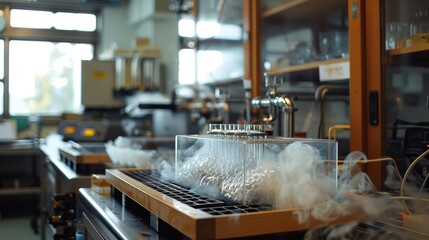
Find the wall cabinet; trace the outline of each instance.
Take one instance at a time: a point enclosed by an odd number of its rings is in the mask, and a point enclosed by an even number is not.
[[[427,9],[429,9],[429,3],[422,1],[389,1],[383,0],[371,1],[367,0],[363,1],[350,0],[348,4],[355,8],[357,13],[350,21],[350,32],[354,34],[351,38],[351,56],[352,76],[356,77],[351,82],[351,105],[353,109],[351,117],[351,124],[353,128],[351,132],[352,148],[361,149],[371,158],[378,158],[384,156],[393,157],[399,164],[402,172],[416,155],[423,152],[427,147],[425,138],[426,124],[429,113],[427,107],[427,76],[428,64],[427,60],[428,54],[426,42],[422,39],[429,31],[425,27],[429,22],[427,18]],[[367,171],[379,187],[383,186],[384,173],[385,166],[381,162],[367,165]],[[414,156],[410,156],[410,144],[416,146]],[[419,174],[423,174],[425,166],[421,166]],[[412,132],[414,127],[420,128],[417,132]],[[377,101],[373,102],[375,96]],[[377,121],[373,121],[375,117]]]
[[[349,125],[349,91],[348,86],[350,77],[348,31],[348,3],[344,0],[317,1],[305,0],[263,1],[247,1],[246,15],[247,23],[244,27],[250,37],[246,41],[246,59],[251,59],[245,68],[245,77],[252,80],[252,97],[265,96],[266,88],[263,74],[278,76],[284,80],[278,88],[279,95],[288,95],[296,101],[294,103],[297,109],[295,113],[295,132],[305,132],[308,137],[319,138],[327,138],[329,127],[336,125]],[[317,99],[322,88],[331,89],[328,93],[334,97],[328,99]],[[344,152],[349,151],[348,132],[343,132],[345,143],[340,144],[345,146]]]
[[[234,81],[236,85],[228,85],[229,92],[237,99],[243,99],[244,95],[241,79],[247,79],[252,81],[251,97],[264,96],[267,90],[264,83],[264,74],[279,76],[283,77],[283,83],[279,87],[279,94],[287,94],[297,100],[295,105],[298,110],[295,114],[296,132],[306,132],[308,137],[327,137],[329,126],[349,124],[349,92],[348,88],[350,76],[348,32],[348,2],[344,0],[317,1],[313,0],[285,0],[281,1],[271,0],[244,0],[240,1],[224,0],[212,0],[210,1],[195,1],[196,27],[196,52],[197,80],[199,84],[211,85],[216,87]],[[337,97],[334,102],[330,99],[329,104],[321,104],[317,98],[319,90],[331,88],[333,85],[336,91],[329,92]],[[201,27],[210,22],[221,30],[228,30],[229,35],[224,34],[228,31],[215,31],[217,28]],[[210,30],[211,35],[204,38],[201,29]],[[222,56],[219,63],[214,62],[217,56]],[[348,133],[345,133],[346,143],[348,152]],[[254,111],[254,118],[260,117],[258,112]],[[238,36],[230,33],[239,33]]]
[[[309,80],[298,81],[299,77],[310,78],[317,84],[335,84],[339,82],[321,82],[319,72],[321,65],[333,63],[349,63],[349,79],[344,84],[349,88],[346,117],[350,126],[349,137],[349,151],[359,150],[365,153],[370,159],[379,158],[386,155],[383,151],[386,141],[384,135],[387,131],[382,127],[385,123],[384,104],[380,99],[384,99],[386,91],[381,88],[383,72],[382,63],[387,62],[387,53],[384,49],[384,38],[382,19],[380,13],[383,8],[381,1],[350,0],[346,1],[336,0],[328,1],[293,0],[291,1],[247,1],[247,10],[248,24],[245,29],[250,32],[250,37],[246,43],[246,52],[251,59],[246,67],[246,76],[253,81],[252,96],[259,96],[263,91],[263,71],[274,74],[285,74],[292,83],[295,76],[295,85],[303,84]],[[310,53],[308,60],[286,65],[284,61],[275,61],[275,56],[285,56],[285,52],[277,51],[271,51],[270,46],[282,46],[278,44],[269,45],[270,37],[275,38],[279,33],[286,35],[292,33],[299,28],[306,28],[306,31],[300,31],[301,35],[307,36],[307,44],[313,47],[310,52],[306,47],[304,53]],[[348,40],[348,54],[341,54],[323,58],[324,52],[322,35],[334,31],[342,31],[347,32]],[[382,189],[385,176],[383,163],[379,162],[364,165],[364,169],[378,188]],[[404,61],[399,50],[391,50],[389,52],[391,62]],[[374,91],[377,101],[370,103],[370,96]],[[316,89],[303,85],[306,89],[314,92]],[[371,123],[370,119],[375,117],[377,121]],[[267,59],[269,60],[269,69],[265,63]],[[282,49],[290,49],[284,45]],[[403,9],[397,5],[397,9]],[[272,28],[266,28],[271,24]]]
[[[17,140],[9,143],[4,143],[0,144],[0,164],[1,168],[0,175],[0,195],[3,203],[0,212],[0,216],[18,216],[21,214],[26,214],[25,211],[34,212],[34,215],[39,214],[40,207],[36,204],[40,203],[42,177],[40,173],[43,159],[37,143],[25,140]],[[17,200],[16,196],[24,196]],[[38,206],[35,210],[33,206]],[[29,196],[35,196],[33,198]]]
[[[283,1],[273,5],[272,1],[261,1],[261,30],[262,44],[261,48],[264,60],[269,62],[263,65],[266,72],[270,74],[279,74],[316,69],[321,65],[348,61],[348,37],[347,2],[343,0],[331,0],[327,2],[313,1],[294,0],[292,1]]]
[[[427,106],[428,72],[429,38],[429,4],[421,1],[381,0],[331,0],[327,1],[309,0],[263,0],[259,1],[243,0],[242,5],[243,52],[244,78],[252,81],[252,97],[265,95],[264,73],[283,76],[285,80],[279,91],[289,94],[300,91],[312,97],[321,85],[339,85],[347,88],[345,99],[341,98],[341,108],[334,104],[334,110],[344,112],[338,117],[335,111],[329,113],[333,118],[341,121],[329,124],[349,124],[349,151],[362,151],[370,159],[389,157],[403,159],[405,151],[405,133],[413,124],[425,129],[429,113]],[[379,189],[384,189],[385,169],[385,162],[374,162],[362,166]],[[339,78],[332,81],[325,81],[321,75],[324,66],[343,66],[338,74]],[[428,134],[422,129],[420,142],[421,150],[427,149]],[[299,112],[310,113],[316,109],[308,106],[300,107]],[[399,150],[398,156],[391,152],[391,148]],[[297,101],[303,101],[306,97],[299,96]],[[295,121],[299,123],[306,122],[303,118]],[[306,99],[315,102],[314,97]],[[400,144],[396,148],[391,144]],[[327,135],[317,135],[323,138]]]
[[[318,71],[320,66],[345,62],[348,63],[349,52],[348,47],[348,25],[347,2],[343,0],[318,1],[304,0],[274,1],[263,0],[265,1],[250,1],[250,22],[252,26],[249,30],[253,47],[249,56],[256,58],[260,71],[275,75],[287,75],[293,81],[295,80],[293,75],[298,72],[302,73],[316,71],[313,75],[307,74],[302,81],[309,81],[320,82]],[[249,72],[255,83],[261,83],[262,74]],[[260,94],[258,90],[253,94]],[[342,79],[348,79],[347,75]]]
[[[15,140],[13,141],[2,141],[0,144],[0,218],[17,217],[32,215],[31,224],[33,231],[37,233],[41,230],[41,239],[45,239],[45,220],[44,212],[45,208],[44,199],[45,180],[43,172],[43,165],[44,159],[37,140]]]

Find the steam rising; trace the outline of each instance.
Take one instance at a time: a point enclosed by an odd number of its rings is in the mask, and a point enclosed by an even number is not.
[[[320,235],[326,236],[322,239],[356,239],[347,237],[351,230],[356,228],[357,222],[376,220],[390,215],[398,216],[398,212],[407,210],[401,202],[388,195],[380,195],[367,175],[359,169],[359,164],[369,161],[362,152],[353,152],[349,154],[339,168],[332,168],[332,162],[327,161],[326,153],[312,145],[298,140],[284,145],[268,144],[261,140],[261,144],[245,144],[238,142],[206,141],[202,139],[188,143],[183,153],[185,157],[174,166],[171,161],[161,161],[153,156],[139,156],[139,160],[135,160],[134,165],[162,169],[161,175],[165,180],[173,181],[198,193],[229,202],[245,204],[269,204],[275,209],[295,209],[294,213],[299,223],[304,223],[311,219],[319,220],[327,226],[342,217],[354,215],[356,221],[343,225],[309,230],[306,235],[306,239],[320,239]],[[388,164],[385,185],[396,190],[400,185],[400,181],[393,165]],[[118,139],[113,143],[106,144],[107,152],[114,150],[120,159],[130,159],[129,153],[120,152],[122,147],[129,147]],[[428,211],[427,196],[420,191],[416,207],[420,214]]]
[[[113,163],[118,165],[130,167],[145,168],[158,168],[162,164],[161,160],[172,159],[173,155],[172,150],[162,150],[164,151],[156,150],[152,150],[144,149],[139,142],[131,139],[122,137],[117,137],[114,141],[110,141],[105,144],[106,151]]]
[[[191,148],[194,154],[190,153],[184,162],[176,165],[176,178],[172,177],[170,169],[163,172],[163,176],[173,180],[202,194],[230,201],[246,204],[270,204],[276,209],[297,209],[294,213],[300,223],[304,223],[311,218],[319,220],[328,224],[344,216],[357,213],[356,220],[367,220],[376,219],[391,213],[397,213],[400,207],[398,203],[385,197],[364,197],[359,194],[372,194],[377,191],[367,175],[357,169],[356,164],[365,162],[366,156],[359,152],[353,152],[348,155],[339,174],[327,167],[327,163],[322,153],[313,146],[299,141],[295,141],[287,145],[284,149],[264,146],[262,153],[263,161],[242,161],[243,155],[249,157],[243,149],[239,150],[242,156],[237,160],[238,155],[223,149],[227,154],[220,156],[214,153],[216,148],[208,143],[197,142]],[[329,233],[333,236],[342,232],[338,229]],[[350,227],[342,227],[342,230],[351,228],[358,222],[354,222]],[[241,146],[229,146],[229,149],[236,149]]]

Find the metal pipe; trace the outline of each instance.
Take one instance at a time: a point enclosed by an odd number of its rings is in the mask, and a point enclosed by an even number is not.
[[[270,99],[271,98],[265,98],[257,97],[252,100],[252,105],[258,108],[269,108],[269,109],[268,117],[265,117],[261,120],[264,122],[274,122],[276,119],[276,111],[270,110],[270,108],[274,107],[276,105],[272,104],[275,102]]]
[[[321,85],[316,89],[315,94],[315,100],[320,103],[320,120],[318,130],[318,138],[323,138],[324,133],[323,129],[324,123],[324,101],[328,93],[349,94],[349,88],[348,86],[338,85]]]
[[[288,119],[288,121],[284,124],[283,131],[283,135],[287,137],[293,137],[294,135],[294,114],[295,110],[293,102],[287,95],[284,95],[279,98],[277,98],[277,104],[281,107],[282,107],[283,114],[288,116],[284,116],[284,119]],[[286,131],[287,128],[287,133]]]
[[[287,115],[283,118],[288,120],[284,123],[283,132],[282,134],[287,137],[293,137],[294,133],[294,114],[295,108],[292,100],[288,95],[284,95],[273,99],[266,98],[262,98],[258,97],[252,100],[252,105],[259,108],[265,108],[274,107],[275,111],[271,113],[268,117],[263,118],[263,122],[271,122],[275,121],[276,117],[277,108],[280,107],[285,115]]]
[[[319,102],[324,100],[328,92],[343,94],[349,94],[349,88],[348,86],[338,85],[321,85],[316,89],[315,94],[315,100]]]

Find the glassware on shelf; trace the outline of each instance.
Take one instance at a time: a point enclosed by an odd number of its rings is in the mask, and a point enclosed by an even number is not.
[[[348,36],[348,32],[346,31],[341,31],[337,30],[339,31],[333,31],[334,43],[334,49],[333,53],[334,57],[341,58],[347,57],[349,52]]]
[[[400,48],[407,47],[411,46],[411,38],[410,33],[411,33],[416,30],[415,24],[414,22],[410,24],[406,22],[388,22],[386,25],[386,50],[391,50],[396,48]]]
[[[400,48],[407,47],[412,44],[409,43],[410,35],[410,26],[408,23],[404,22],[398,22],[396,25],[396,45],[395,43],[396,48]]]
[[[414,13],[414,17],[411,23],[410,24],[408,32],[409,32],[410,39],[408,45],[414,45],[428,42],[429,32],[429,11],[426,9],[419,9]]]
[[[343,58],[348,56],[348,32],[339,30],[332,30],[328,31],[319,33],[319,44],[321,59],[326,60],[336,58]]]
[[[290,61],[290,65],[294,65],[307,63],[310,62],[317,60],[317,55],[316,51],[312,45],[307,42],[302,42],[298,43],[297,45],[293,51],[292,54]]]
[[[328,59],[329,57],[329,55],[333,48],[333,43],[332,39],[331,32],[320,32],[319,35],[319,43],[320,53],[323,59]]]
[[[391,22],[387,24],[386,37],[386,50],[388,50],[395,49],[396,47],[396,23],[392,22]]]
[[[410,31],[410,35],[412,35],[422,33],[429,33],[429,13],[427,9],[420,9],[415,12],[413,21],[411,24]]]

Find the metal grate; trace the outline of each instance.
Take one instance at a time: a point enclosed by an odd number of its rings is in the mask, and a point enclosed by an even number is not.
[[[212,198],[193,192],[188,189],[181,186],[161,179],[159,172],[155,170],[122,170],[123,173],[132,178],[161,193],[192,207],[213,215],[237,214],[272,210],[272,206],[268,205],[254,204],[248,205],[236,204]]]
[[[200,210],[213,215],[237,214],[256,212],[272,210],[272,207],[268,205],[260,205],[254,204],[256,205],[232,205],[222,206],[207,208],[201,208]]]
[[[161,180],[161,177],[158,171],[154,170],[143,170],[129,171],[130,170],[122,172],[125,174],[141,182],[151,188],[174,199],[189,205],[194,208],[198,208],[214,206],[222,205],[224,202],[214,199],[192,192],[187,189],[180,186],[176,184],[171,183],[167,181]]]

